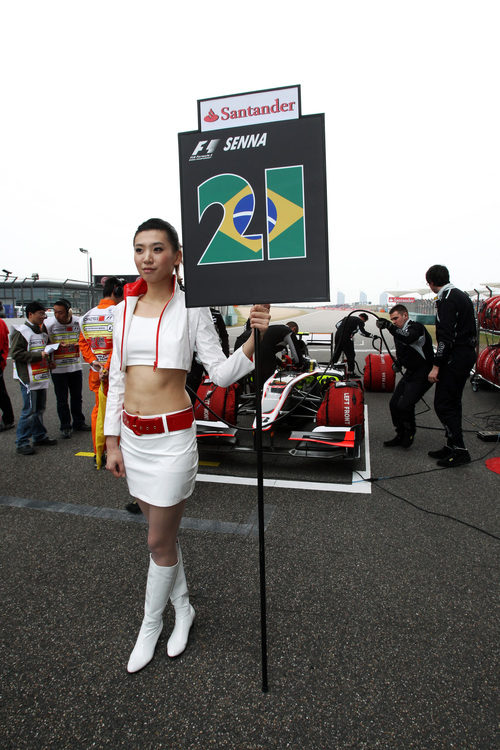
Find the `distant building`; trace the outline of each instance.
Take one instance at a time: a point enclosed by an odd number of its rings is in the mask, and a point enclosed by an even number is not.
[[[380,294],[379,301],[381,306],[387,306],[388,304],[388,296],[389,296],[387,292],[383,292]]]
[[[338,291],[337,294],[337,304],[341,305],[345,304],[345,295],[342,291]]]
[[[361,304],[365,304],[368,302],[368,298],[366,293],[362,291],[360,291],[359,301]]]

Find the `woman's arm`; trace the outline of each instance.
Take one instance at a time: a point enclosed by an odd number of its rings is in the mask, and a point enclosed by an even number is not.
[[[254,344],[253,335],[246,341],[242,347],[233,353],[230,357],[226,358],[221,348],[218,336],[215,330],[209,310],[202,307],[199,311],[199,315],[194,346],[199,357],[213,382],[223,387],[227,387],[251,372],[255,368],[252,359],[254,352]],[[250,316],[252,325],[263,332],[268,328],[270,316],[268,305],[257,305],[252,308]]]

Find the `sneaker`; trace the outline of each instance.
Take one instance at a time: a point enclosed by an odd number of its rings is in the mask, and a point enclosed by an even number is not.
[[[24,444],[22,445],[21,445],[16,448],[16,452],[22,455],[31,455],[36,453],[35,449],[29,444]]]
[[[2,422],[0,425],[0,432],[2,431],[6,431],[11,429],[14,428],[15,424],[14,422],[10,423],[6,423]]]
[[[471,459],[469,452],[465,449],[463,450],[458,450],[452,451],[452,454],[447,457],[437,461],[437,465],[444,468],[450,468],[470,463]]]
[[[72,434],[72,429],[70,428],[65,429],[61,430],[62,437],[63,439],[67,439],[71,438]]]
[[[73,428],[76,431],[89,432],[93,429],[92,428],[91,426],[85,423],[82,424],[77,426],[74,425]]]
[[[444,446],[444,447],[438,450],[434,451],[429,451],[428,456],[434,459],[442,459],[447,458],[453,454],[453,450],[448,446]]]
[[[401,446],[403,445],[403,436],[398,434],[392,439],[387,441],[384,441],[383,445],[386,447],[390,447]]]
[[[48,436],[38,441],[34,441],[33,445],[40,446],[53,446],[57,444],[57,440],[56,439],[52,439]]]

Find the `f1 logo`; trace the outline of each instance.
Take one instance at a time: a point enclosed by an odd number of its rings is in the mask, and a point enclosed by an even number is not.
[[[220,140],[221,139],[213,139],[209,141],[205,140],[199,141],[192,154],[190,159],[194,160],[198,158],[210,158],[214,152]]]

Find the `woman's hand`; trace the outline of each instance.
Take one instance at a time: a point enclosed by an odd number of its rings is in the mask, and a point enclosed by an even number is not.
[[[270,311],[270,304],[254,304],[250,310],[250,324],[252,328],[258,328],[263,334],[267,329],[271,318]]]
[[[125,477],[125,469],[121,450],[120,450],[117,437],[107,437],[106,442],[106,452],[107,454],[106,469],[110,471],[115,477]]]
[[[260,338],[264,335],[266,330],[268,329],[271,316],[270,313],[270,304],[257,304],[252,306],[249,316],[251,327],[260,330]],[[245,355],[252,360],[254,353],[254,336],[252,334],[243,344],[242,349]]]

